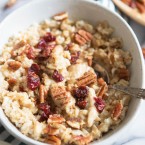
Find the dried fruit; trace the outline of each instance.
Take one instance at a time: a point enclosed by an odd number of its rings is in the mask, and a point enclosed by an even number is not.
[[[54,20],[60,21],[64,20],[68,18],[68,13],[66,12],[63,12],[59,13],[54,16],[53,17]]]
[[[33,91],[37,88],[39,87],[40,83],[40,79],[38,75],[34,72],[28,72],[27,79],[27,84],[28,88],[32,90]]]
[[[39,107],[39,110],[41,110],[41,115],[40,113],[41,116],[39,120],[41,122],[46,121],[49,117],[50,113],[51,115],[50,106],[46,103],[40,103],[38,107]]]
[[[59,74],[57,70],[54,70],[52,77],[56,82],[61,82],[65,79],[64,78],[61,74]]]
[[[98,98],[94,97],[95,103],[96,104],[94,104],[98,111],[99,112],[101,113],[104,109],[105,107],[105,102],[100,98]]]
[[[78,60],[80,55],[80,51],[79,51],[76,53],[71,55],[71,64],[76,64],[77,60]]]
[[[49,32],[47,33],[46,34],[43,38],[43,40],[47,43],[48,43],[52,42],[56,40],[56,37],[54,36]]]
[[[9,62],[8,63],[8,67],[9,69],[14,71],[18,70],[21,66],[21,63],[17,61],[11,61]]]
[[[87,105],[87,101],[83,100],[84,101],[77,101],[76,104],[80,109],[85,109],[86,105]]]
[[[75,91],[74,89],[74,95],[76,99],[80,99],[81,98],[85,99],[86,98],[88,94],[88,90],[86,86],[82,86],[78,87]]]
[[[40,67],[36,64],[32,64],[30,68],[28,70],[27,81],[27,85],[29,89],[34,90],[39,87],[40,83],[40,79],[38,75],[40,71]]]
[[[47,44],[45,40],[44,39],[40,39],[37,45],[37,48],[42,49],[42,50],[46,48]]]
[[[123,107],[122,102],[121,104],[120,102],[116,104],[112,112],[112,118],[115,120],[117,120],[121,114]]]
[[[32,64],[30,68],[29,67],[29,71],[32,71],[35,72],[38,76],[40,72],[40,68],[38,64]]]

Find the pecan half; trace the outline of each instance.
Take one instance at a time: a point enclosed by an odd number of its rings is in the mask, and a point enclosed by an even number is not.
[[[102,86],[102,85],[106,84],[106,83],[103,78],[99,78],[98,80],[97,78],[98,85]]]
[[[92,34],[86,31],[81,29],[82,30],[80,30],[76,33],[74,38],[77,43],[81,45],[87,44],[86,43],[91,41],[93,37]]]
[[[11,52],[12,57],[14,57],[18,54],[15,54],[15,50],[16,50],[26,45],[26,42],[22,40],[16,44],[13,48]]]
[[[65,119],[61,116],[57,114],[52,114],[54,115],[50,115],[48,121],[49,124],[53,123],[57,123],[61,124],[61,123],[65,122]]]
[[[59,107],[61,107],[59,106],[64,107],[67,103],[68,105],[69,100],[70,102],[70,97],[68,97],[68,94],[67,96],[66,91],[64,87],[60,86],[53,86],[55,87],[51,87],[50,92],[53,100],[55,104]]]
[[[82,124],[82,122],[80,118],[71,118],[66,121],[69,126],[76,129],[80,129],[80,128]]]
[[[129,79],[129,77],[130,75],[128,70],[124,68],[122,68],[118,70],[118,75],[120,79],[123,79],[128,81]]]
[[[40,103],[44,103],[45,102],[45,98],[47,94],[47,90],[45,89],[44,85],[41,84],[39,88],[39,91]]]
[[[52,135],[57,135],[59,132],[60,131],[56,128],[52,127],[49,125],[45,128],[44,132],[45,134]]]
[[[112,117],[115,121],[116,120],[120,117],[123,107],[122,103],[120,102],[116,104],[112,112]]]
[[[105,83],[101,88],[97,94],[98,97],[101,98],[102,98],[105,93],[107,92],[108,88],[107,84]]]
[[[8,67],[9,69],[14,71],[18,70],[21,66],[21,63],[17,61],[9,61],[8,63]]]
[[[96,74],[90,71],[88,72],[86,72],[82,77],[77,80],[77,85],[80,86],[85,86],[95,83],[97,81],[97,77]]]
[[[59,13],[53,16],[53,19],[57,21],[61,21],[67,19],[68,17],[68,13],[66,12],[63,12]]]
[[[17,0],[8,0],[8,1],[5,6],[4,8],[6,9],[12,7],[15,3],[16,5]]]
[[[86,145],[92,141],[92,136],[88,136],[84,137],[84,136],[79,135],[77,136],[73,136],[73,143],[77,144],[78,145]]]
[[[57,137],[53,135],[49,135],[47,139],[47,143],[54,145],[61,145],[61,140]]]
[[[15,78],[10,78],[8,81],[10,87],[14,87],[12,86],[16,85],[17,81]]]

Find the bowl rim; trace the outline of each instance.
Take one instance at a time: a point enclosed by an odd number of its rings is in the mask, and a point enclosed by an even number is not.
[[[140,61],[142,72],[142,74],[141,79],[142,77],[141,85],[142,87],[145,86],[145,82],[143,80],[145,79],[145,75],[142,75],[145,73],[144,62],[143,56],[142,54],[140,45],[136,36],[133,30],[132,29],[124,19],[118,14],[110,10],[104,6],[103,6],[95,1],[85,0],[74,0],[74,3],[78,1],[87,2],[85,3],[96,5],[94,6],[99,7],[110,13],[115,17],[117,17],[120,21],[124,22],[123,23],[128,29],[134,39],[137,46],[140,57]],[[38,145],[49,145],[41,142],[33,139],[27,136],[22,134],[9,120],[4,113],[0,105],[0,120],[1,124],[5,127],[7,131],[15,137],[19,139],[23,142],[29,144]],[[139,100],[137,109],[132,117],[123,128],[121,128],[115,133],[114,133],[108,137],[104,140],[103,138],[94,142],[95,143],[97,142],[98,145],[100,145],[108,143],[108,140],[110,140],[119,137],[133,122],[139,113],[139,110],[142,103],[142,100]],[[32,1],[27,3],[22,6],[21,6],[15,10],[3,19],[1,23],[0,24],[0,30],[2,27],[9,18],[17,13],[23,9],[24,9],[35,3],[40,2],[47,1],[45,0],[32,0]],[[16,132],[13,130],[12,129],[14,126],[18,131]]]

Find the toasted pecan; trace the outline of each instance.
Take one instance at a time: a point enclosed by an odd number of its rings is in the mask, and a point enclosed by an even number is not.
[[[17,81],[15,78],[10,78],[8,81],[10,87],[14,87],[12,86],[16,85]]]
[[[52,98],[55,104],[60,107],[61,106],[65,107],[64,106],[70,101],[70,96],[69,98],[64,87],[60,86],[54,86],[53,88],[52,86],[50,90]]]
[[[61,145],[61,140],[57,137],[53,135],[49,135],[47,139],[47,143],[51,143],[53,145]]]
[[[18,54],[15,54],[15,50],[16,50],[26,45],[26,42],[22,40],[21,41],[14,45],[14,46],[11,52],[12,57],[14,57]]]
[[[39,91],[40,103],[44,103],[45,101],[45,93],[46,95],[44,85],[41,84],[39,87]]]
[[[68,17],[68,13],[66,12],[63,12],[59,13],[53,16],[53,19],[57,21],[61,21],[67,19]]]
[[[45,134],[52,135],[57,135],[59,132],[60,131],[56,128],[52,127],[49,125],[45,128],[44,132]]]
[[[101,88],[97,94],[98,97],[102,98],[105,93],[107,92],[108,88],[107,84],[105,83]]]
[[[8,63],[8,67],[9,69],[14,71],[18,70],[21,66],[21,63],[17,61],[9,61]]]
[[[86,145],[92,141],[92,136],[86,136],[86,137],[79,135],[81,136],[73,136],[73,142],[78,145]]]
[[[77,118],[69,118],[66,122],[69,126],[76,129],[80,129],[82,123],[81,119]]]
[[[95,83],[97,81],[97,77],[96,74],[90,71],[88,72],[86,72],[82,77],[77,80],[77,85],[80,86],[85,86]]]
[[[129,75],[129,70],[125,69],[126,68],[122,68],[118,70],[118,75],[120,79],[124,79],[128,81],[129,79],[130,73]]]
[[[115,121],[116,120],[120,117],[123,107],[122,103],[120,102],[116,104],[112,112],[112,117]]]
[[[74,38],[77,43],[81,45],[87,44],[86,43],[91,41],[93,37],[92,34],[84,30],[81,29],[76,33]]]
[[[101,86],[105,84],[106,83],[103,78],[99,78],[97,79],[98,85],[100,85]]]
[[[65,119],[61,116],[57,114],[52,114],[54,115],[50,115],[48,121],[49,124],[54,123],[61,123],[65,122]]]

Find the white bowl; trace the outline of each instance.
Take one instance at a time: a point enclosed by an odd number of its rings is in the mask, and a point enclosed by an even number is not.
[[[113,34],[122,38],[124,43],[124,49],[130,51],[133,57],[133,61],[131,67],[130,66],[131,72],[131,86],[136,87],[143,87],[144,73],[143,62],[144,62],[140,47],[137,39],[134,33],[127,23],[118,15],[92,1],[83,0],[36,0],[22,7],[14,12],[5,19],[0,25],[0,49],[5,44],[10,36],[26,28],[30,25],[35,22],[39,22],[47,18],[49,18],[58,12],[67,11],[72,19],[83,19],[88,21],[93,24],[96,24],[97,21],[101,21],[106,20],[115,28],[115,33]],[[118,128],[104,136],[103,138],[98,141],[93,141],[92,145],[97,143],[97,145],[110,145],[116,141],[120,139],[120,135],[127,129],[136,116],[139,110],[141,101],[133,97],[130,106],[128,112],[124,120]],[[43,143],[41,143],[23,135],[7,118],[0,107],[0,121],[10,133],[19,139],[27,144],[40,145],[46,145]]]

